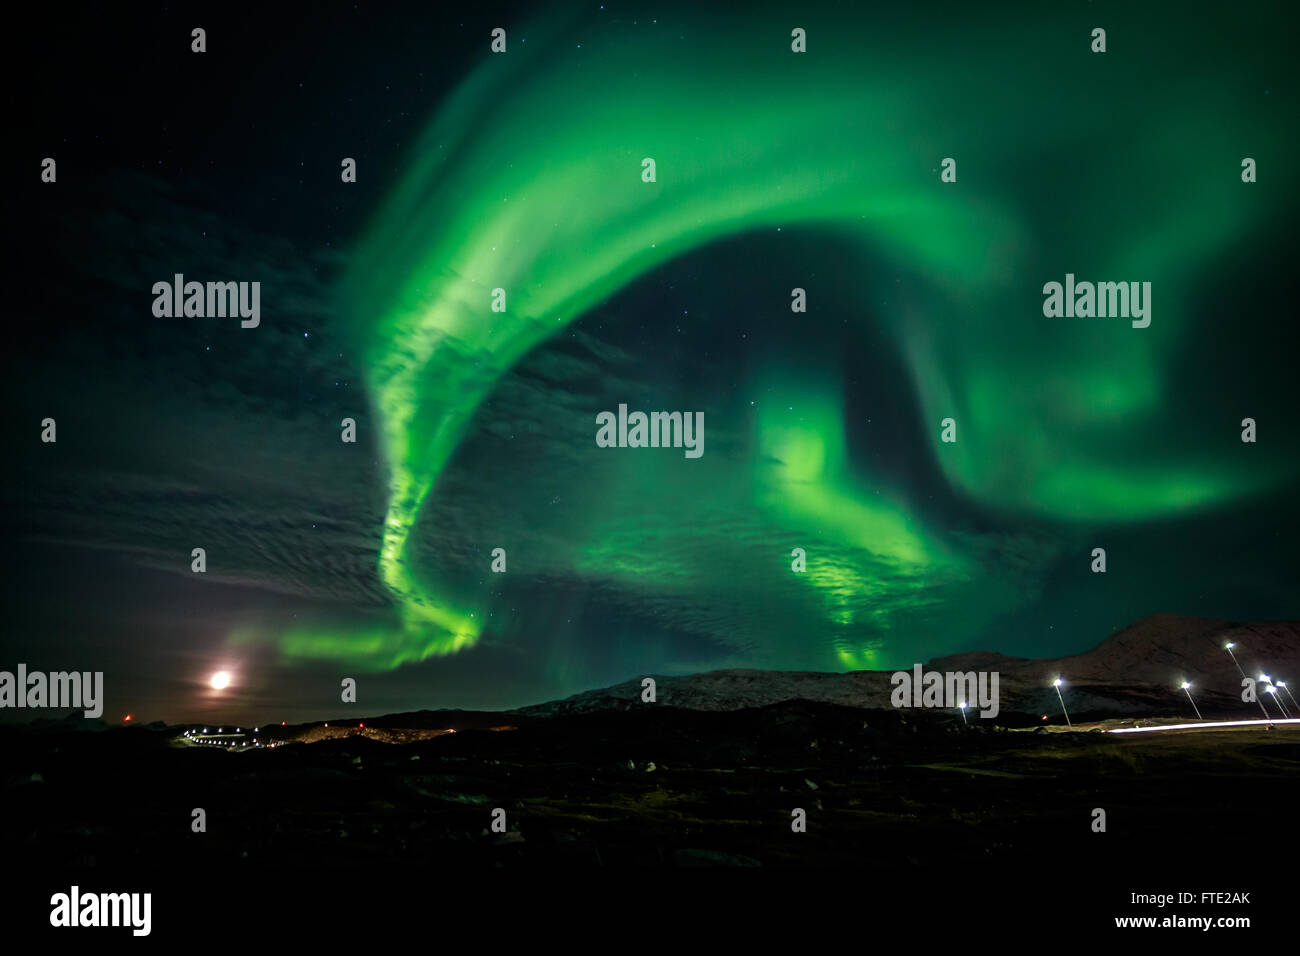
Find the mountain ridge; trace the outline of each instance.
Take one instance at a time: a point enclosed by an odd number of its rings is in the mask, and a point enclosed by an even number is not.
[[[1180,706],[1175,697],[1183,680],[1191,681],[1201,699],[1221,705],[1240,703],[1242,673],[1223,646],[1230,641],[1237,645],[1237,660],[1251,678],[1281,665],[1280,679],[1295,678],[1300,659],[1300,621],[1243,622],[1159,612],[1143,618],[1107,636],[1092,649],[1077,654],[1037,659],[1014,657],[991,651],[971,651],[935,658],[923,664],[924,671],[998,671],[1003,710],[1025,713],[1059,709],[1052,682],[1059,675],[1069,693],[1083,709],[1116,707],[1123,712],[1134,708],[1116,700],[1116,694],[1144,699],[1169,693],[1173,709]],[[696,710],[726,710],[764,706],[788,700],[813,700],[866,709],[890,709],[891,671],[814,672],[724,669],[685,676],[646,675],[656,679],[656,703]],[[512,711],[532,718],[623,708],[640,701],[642,677]]]

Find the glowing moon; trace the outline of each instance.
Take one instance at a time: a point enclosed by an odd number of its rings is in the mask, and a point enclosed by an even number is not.
[[[225,670],[214,674],[211,679],[210,683],[212,687],[217,690],[221,690],[227,687],[230,682],[230,676]]]

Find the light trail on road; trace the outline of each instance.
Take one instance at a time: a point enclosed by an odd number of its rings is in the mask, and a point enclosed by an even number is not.
[[[1124,728],[1106,731],[1113,734],[1146,732],[1188,729],[1200,729],[1260,725],[1300,724],[1300,718],[1271,720],[1255,719],[1235,721],[1201,722],[1159,726]]]

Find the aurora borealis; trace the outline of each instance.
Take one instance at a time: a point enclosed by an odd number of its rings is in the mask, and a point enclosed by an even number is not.
[[[379,65],[345,79],[320,64],[344,55],[351,5],[328,10],[244,85],[235,55],[213,48],[222,94],[203,75],[143,98],[139,120],[65,147],[56,201],[31,185],[18,201],[33,238],[21,262],[48,292],[23,291],[10,374],[6,525],[33,557],[6,586],[33,596],[10,643],[37,664],[44,630],[75,632],[87,658],[152,659],[171,685],[150,701],[180,719],[186,682],[208,661],[232,661],[247,712],[327,712],[339,675],[364,675],[375,707],[513,706],[647,673],[743,667],[819,670],[904,667],[935,654],[978,648],[1027,655],[1082,650],[1139,615],[1160,611],[1244,618],[1295,616],[1298,443],[1294,321],[1289,305],[1296,95],[1286,36],[1258,33],[1270,5],[1175,17],[1114,4],[991,19],[955,3],[929,12],[765,5],[741,20],[687,4],[633,10],[609,3],[369,25]],[[151,282],[175,274],[262,281],[262,324],[149,316]],[[594,416],[618,406],[703,411],[708,451],[696,461],[668,449],[598,449]],[[1066,276],[1152,283],[1152,321],[1043,316],[1043,284]],[[52,153],[67,113],[48,107],[25,120]],[[140,77],[129,73],[78,108],[95,120]],[[57,450],[31,445],[42,416],[60,419]],[[204,545],[212,570],[195,582],[187,555]],[[338,182],[343,156],[358,157],[357,183]],[[359,444],[338,442],[341,418],[357,420]],[[1089,552],[1107,548],[1108,573],[1089,574]],[[508,52],[490,54],[488,33],[506,26]],[[1088,33],[1106,26],[1109,51],[1091,54]],[[793,26],[807,29],[808,53],[790,52]],[[1259,421],[1258,443],[1239,441],[1245,416]],[[488,571],[495,547],[510,556],[505,575]],[[793,288],[807,290],[807,313],[790,312]],[[1240,180],[1245,156],[1258,162],[1258,183]],[[956,183],[940,182],[943,158],[956,159]],[[943,419],[956,420],[957,442],[940,442]],[[807,572],[791,572],[794,548],[806,550]],[[293,106],[260,102],[272,86]],[[126,673],[108,691],[129,696]]]

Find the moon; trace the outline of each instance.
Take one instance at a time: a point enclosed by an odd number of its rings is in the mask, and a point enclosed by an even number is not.
[[[214,674],[211,678],[210,683],[212,688],[218,690],[226,689],[230,682],[230,677],[229,672],[221,671]]]

